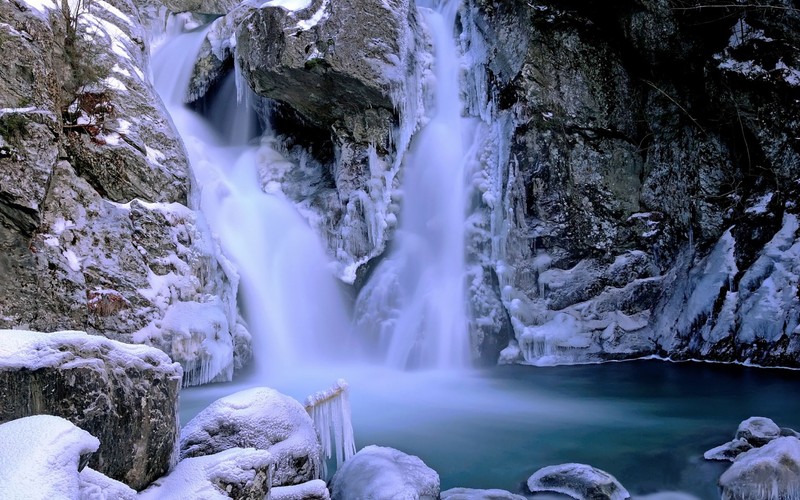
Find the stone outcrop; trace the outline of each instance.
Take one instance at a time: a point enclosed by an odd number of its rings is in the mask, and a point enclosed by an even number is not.
[[[420,459],[392,448],[375,446],[366,446],[339,468],[331,481],[331,499],[336,500],[345,500],[355,498],[370,500],[387,500],[395,498],[405,498],[417,500],[434,500],[439,498],[440,490],[439,476]]]
[[[180,444],[180,458],[185,459],[213,454],[232,448],[253,448],[269,451],[272,456],[275,470],[272,475],[272,486],[295,485],[317,479],[321,473],[321,448],[311,419],[301,404],[293,399],[269,388],[255,388],[236,393],[217,400],[186,424],[181,431]]]
[[[552,492],[564,494],[573,498],[589,498],[597,500],[622,500],[629,499],[630,495],[620,483],[611,475],[603,471],[587,465],[572,463],[545,467],[534,473],[527,481],[528,489],[532,492]]]
[[[271,486],[269,480],[272,470],[272,457],[269,452],[250,448],[231,448],[219,453],[181,460],[172,472],[157,480],[150,486],[139,494],[138,498],[142,500],[160,500],[166,498],[178,500],[213,499],[231,498],[239,500],[257,500],[269,498]]]
[[[0,423],[34,415],[45,414],[63,417],[101,441],[100,446],[87,462],[92,468],[135,489],[141,489],[165,473],[175,464],[178,439],[178,395],[182,369],[159,350],[141,345],[130,345],[78,332],[46,333],[0,330],[0,400]]]
[[[224,258],[201,217],[192,209],[191,175],[185,153],[165,111],[148,80],[148,43],[136,6],[127,0],[94,3],[80,14],[79,32],[71,39],[62,13],[46,3],[5,2],[0,7],[0,24],[2,47],[26,65],[0,63],[0,235],[0,327],[42,330],[78,329],[129,342],[146,342],[163,349],[185,366],[186,385],[230,379],[235,365],[242,366],[249,358],[249,336],[236,310],[237,274]],[[175,322],[191,310],[191,324]]]
[[[704,358],[798,367],[797,231],[796,183],[800,154],[798,108],[800,61],[796,52],[798,15],[795,9],[765,8],[752,2],[712,9],[677,9],[668,1],[626,2],[495,2],[471,0],[462,9],[462,46],[472,64],[465,81],[470,113],[487,121],[486,160],[475,187],[482,203],[471,217],[471,251],[485,271],[473,284],[478,323],[491,326],[479,335],[503,339],[509,324],[487,304],[501,300],[513,329],[514,341],[503,357],[504,361],[543,364],[595,361],[655,354],[677,358]],[[486,245],[486,235],[498,236],[500,244]]]

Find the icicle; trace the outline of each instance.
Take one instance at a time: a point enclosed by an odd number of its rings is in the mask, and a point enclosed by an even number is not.
[[[349,387],[345,379],[339,379],[331,388],[326,391],[316,393],[306,399],[305,408],[313,420],[322,448],[322,475],[327,476],[327,461],[335,452],[337,468],[355,454],[355,447],[350,406],[348,395]]]

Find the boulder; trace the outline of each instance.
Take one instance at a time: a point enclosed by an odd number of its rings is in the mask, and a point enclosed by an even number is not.
[[[729,461],[733,462],[739,455],[752,449],[753,445],[743,438],[737,438],[724,444],[706,451],[703,456],[706,460]]]
[[[768,418],[755,416],[742,421],[738,427],[736,433],[736,438],[745,440],[754,447],[759,447],[764,445],[770,441],[781,436],[781,428],[775,422]]]
[[[720,477],[719,484],[721,488],[723,500],[783,500],[797,498],[800,487],[800,440],[794,437],[778,437],[768,442],[763,446],[739,455],[730,468]]]
[[[321,448],[311,419],[301,404],[293,399],[269,388],[254,388],[230,395],[215,401],[183,427],[180,437],[180,458],[184,459],[213,454],[235,447],[268,450],[274,458],[275,470],[272,477],[272,486],[294,485],[317,479],[321,472]]]
[[[494,489],[485,490],[466,488],[452,488],[441,493],[441,500],[525,500],[524,496],[514,494],[504,490]]]
[[[308,482],[289,486],[273,487],[271,494],[271,500],[330,500],[330,493],[324,480],[314,480]]]
[[[0,334],[0,390],[0,422],[41,414],[59,415],[100,439],[100,446],[88,462],[92,468],[135,489],[141,489],[165,473],[175,464],[178,433],[178,395],[182,372],[179,364],[173,363],[161,350],[141,345],[130,345],[79,332],[44,333],[2,330]]]
[[[136,500],[137,492],[121,482],[112,479],[86,466],[80,473],[80,498],[94,500]]]
[[[85,465],[91,454],[97,450],[100,443],[97,438],[65,419],[50,415],[36,415],[7,422],[0,424],[0,488],[3,498],[11,500],[44,500],[58,498],[78,498],[81,491],[81,480],[79,472]],[[4,408],[10,401],[4,398]]]
[[[599,469],[583,464],[570,463],[545,467],[532,474],[527,482],[528,489],[532,492],[551,492],[560,493],[579,500],[590,498],[594,500],[624,500],[630,498],[630,494],[625,489],[613,476]]]
[[[357,499],[366,500],[387,500],[401,498],[411,500],[434,500],[440,497],[440,484],[438,474],[427,466],[420,458],[406,454],[396,449],[371,445],[360,450],[337,471],[330,483],[332,500],[341,500]]]
[[[182,460],[169,474],[157,480],[137,496],[141,500],[159,500],[167,498],[177,500],[221,500],[226,499],[261,500],[269,497],[271,487],[269,480],[273,463],[271,454],[265,450],[231,448],[219,453]]]

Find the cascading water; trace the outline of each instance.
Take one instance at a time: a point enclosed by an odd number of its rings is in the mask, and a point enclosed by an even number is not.
[[[467,326],[465,288],[465,227],[466,200],[465,167],[469,154],[469,136],[473,129],[469,120],[462,118],[459,81],[460,59],[453,35],[459,0],[428,2],[433,9],[422,8],[435,45],[435,98],[430,120],[413,141],[405,162],[403,208],[394,246],[388,257],[379,265],[358,298],[355,310],[360,326],[376,337],[390,367],[418,366],[430,368],[455,368],[469,364],[469,337]],[[425,2],[417,3],[426,8]]]
[[[287,161],[271,146],[273,139],[266,133],[259,143],[253,144],[253,111],[247,102],[239,102],[232,74],[222,86],[214,103],[208,109],[209,118],[224,135],[219,134],[203,117],[187,108],[183,102],[195,62],[191,54],[198,54],[206,32],[200,30],[175,37],[166,43],[154,57],[154,80],[187,147],[200,194],[200,206],[212,229],[218,236],[226,255],[233,260],[240,276],[244,310],[253,336],[257,378],[264,382],[269,375],[338,358],[346,347],[350,322],[318,237],[276,186],[271,186],[271,194],[264,193],[258,169],[268,169],[273,164]],[[182,66],[175,72],[177,61]]]

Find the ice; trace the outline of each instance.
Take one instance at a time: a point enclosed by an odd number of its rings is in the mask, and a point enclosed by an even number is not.
[[[800,500],[800,440],[794,437],[779,437],[762,446],[739,455],[730,468],[720,477],[719,484],[722,489],[722,500]]]
[[[259,477],[258,473],[262,470],[272,471],[273,458],[268,451],[250,448],[232,448],[215,454],[181,460],[175,468],[168,475],[157,480],[137,496],[138,500],[161,500],[165,499],[176,500],[231,500],[230,492],[225,489],[226,484],[242,493],[241,487],[258,481],[265,482],[267,490],[272,481],[269,473],[264,477]],[[269,500],[268,494],[265,500]]]
[[[322,447],[323,458],[323,476],[327,475],[326,461],[335,455],[337,468],[355,454],[355,446],[349,398],[349,386],[345,380],[339,379],[329,390],[316,393],[308,397],[305,402],[306,411],[311,415]]]
[[[5,500],[44,500],[78,498],[81,484],[79,473],[83,455],[91,454],[97,450],[100,444],[98,439],[63,418],[49,415],[38,415],[10,421],[0,425],[0,491]]]

